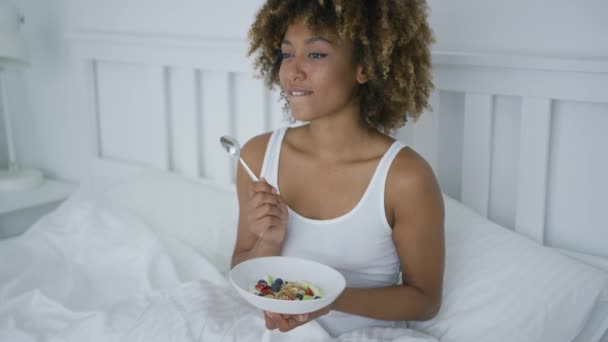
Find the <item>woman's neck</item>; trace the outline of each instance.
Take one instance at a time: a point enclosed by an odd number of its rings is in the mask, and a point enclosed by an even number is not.
[[[368,124],[363,121],[358,113],[356,114],[326,117],[322,119],[311,121],[304,129],[306,136],[307,150],[315,154],[320,160],[344,160],[359,156],[365,151],[363,149],[378,132]]]

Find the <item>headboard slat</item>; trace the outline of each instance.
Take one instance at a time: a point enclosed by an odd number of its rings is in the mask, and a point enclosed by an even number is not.
[[[198,158],[198,130],[196,90],[196,71],[190,68],[176,67],[171,67],[169,71],[167,86],[168,90],[168,104],[170,116],[169,126],[170,130],[171,154],[170,167],[176,172],[187,176],[196,177],[200,174]]]
[[[515,226],[515,230],[539,242],[544,243],[545,218],[547,183],[548,174],[551,115],[551,100],[544,98],[528,98],[523,98],[522,107],[518,171],[517,182],[517,192]]]
[[[439,91],[435,91],[430,95],[429,102],[431,106],[431,111],[425,111],[413,126],[414,126],[414,144],[416,151],[424,157],[431,166],[437,175],[438,169],[438,151],[440,110]],[[407,124],[412,125],[412,123]]]
[[[235,130],[234,135],[241,144],[245,144],[249,139],[265,130],[268,114],[266,110],[266,96],[263,83],[259,80],[252,78],[249,74],[241,73],[235,73],[235,90],[233,99],[235,108]]]
[[[222,71],[204,71],[202,74],[201,86],[202,96],[202,119],[201,123],[203,142],[202,150],[204,163],[202,168],[204,177],[212,179],[221,183],[228,184],[232,182],[232,178],[233,163],[228,156],[222,149],[219,143],[220,137],[228,132],[232,132],[232,118],[225,113],[231,113],[229,93],[231,95],[230,74]]]
[[[604,71],[594,73],[573,71],[569,72],[558,72],[550,70],[531,70],[527,68],[515,69],[504,67],[490,68],[478,66],[470,67],[455,65],[440,65],[434,65],[434,81],[439,89],[452,91],[496,94],[514,96],[526,96],[541,97],[565,100],[589,102],[608,103],[608,90],[605,86],[608,81],[608,73]]]
[[[148,104],[146,108],[152,120],[145,122],[145,126],[141,127],[131,127],[135,132],[147,126],[151,129],[152,136],[156,136],[150,143],[154,146],[147,151],[159,151],[156,153],[151,153],[152,166],[164,170],[168,170],[170,163],[171,144],[169,126],[170,119],[167,106],[167,75],[165,67],[160,65],[149,65],[147,68],[147,80],[149,96],[148,100]]]
[[[480,214],[487,217],[488,213],[490,189],[493,110],[493,97],[491,94],[469,93],[465,93],[464,127],[461,192],[463,202],[471,207]]]
[[[83,60],[83,71],[76,74],[84,88],[86,106],[85,110],[91,115],[87,115],[88,121],[88,128],[92,133],[89,141],[90,145],[90,152],[93,159],[100,158],[102,153],[101,150],[101,145],[100,118],[100,111],[98,97],[98,70],[97,61],[90,59]]]
[[[281,98],[281,92],[276,88],[268,91],[268,106],[269,114],[268,131],[269,131],[286,123],[286,120],[283,113],[283,108],[284,102]]]

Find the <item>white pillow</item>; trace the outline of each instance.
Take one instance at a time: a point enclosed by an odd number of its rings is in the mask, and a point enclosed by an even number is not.
[[[238,203],[235,186],[221,185],[198,179],[193,179],[160,171],[150,170],[138,176],[108,190],[103,194],[107,199],[127,209],[131,213],[139,217],[153,228],[177,238],[189,244],[205,256],[224,274],[230,269],[230,260],[236,238],[238,215]]]
[[[573,342],[608,342],[608,300],[603,300],[598,302],[592,313],[589,321]],[[603,341],[602,338],[605,334],[605,338]]]
[[[410,327],[429,333],[444,342],[502,341],[535,342],[570,342],[578,335],[589,318],[596,302],[607,296],[608,274],[564,255],[550,248],[541,246],[534,242],[486,219],[460,203],[444,195],[446,210],[446,265],[443,304],[437,316],[431,320],[422,322],[410,322]]]

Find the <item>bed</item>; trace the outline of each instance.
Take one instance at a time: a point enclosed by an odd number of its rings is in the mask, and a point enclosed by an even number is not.
[[[564,157],[569,147],[561,141],[570,134],[567,116],[571,105],[589,109],[597,125],[606,122],[608,101],[608,61],[434,52],[436,90],[431,99],[433,110],[395,135],[426,157],[440,179],[446,207],[446,266],[444,298],[439,315],[427,322],[397,322],[393,328],[368,328],[332,338],[314,321],[287,334],[266,330],[261,313],[240,299],[227,280],[238,212],[234,182],[235,166],[219,146],[219,136],[229,133],[241,141],[285,124],[276,92],[265,90],[261,81],[251,77],[251,62],[243,56],[247,45],[242,41],[120,33],[80,31],[68,35],[74,66],[74,80],[82,91],[73,104],[86,115],[90,163],[80,179],[81,188],[56,210],[40,219],[23,235],[0,242],[0,268],[0,341],[83,341],[379,341],[547,341],[608,342],[608,230],[599,213],[605,205],[599,196],[581,197],[573,204],[565,194],[592,184],[604,190],[607,184],[600,171],[587,170],[575,189],[563,180],[571,176]],[[563,210],[576,211],[583,206],[595,210],[577,222]]]

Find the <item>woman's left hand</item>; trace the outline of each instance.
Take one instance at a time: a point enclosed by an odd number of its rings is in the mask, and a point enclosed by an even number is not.
[[[315,319],[324,315],[331,311],[332,305],[326,307],[314,312],[303,314],[284,314],[276,313],[265,311],[265,317],[266,325],[267,329],[271,330],[278,329],[282,332],[286,332]]]

